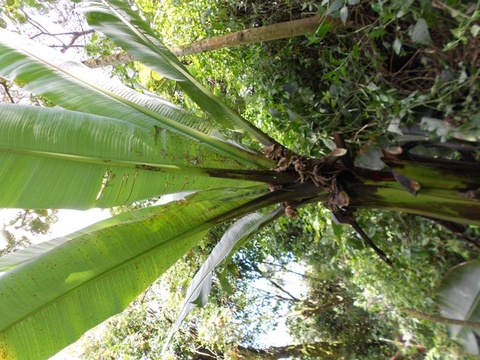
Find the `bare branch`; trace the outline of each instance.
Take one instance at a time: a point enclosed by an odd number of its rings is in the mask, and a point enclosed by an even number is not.
[[[253,267],[256,272],[257,272],[264,278],[271,283],[271,285],[278,289],[279,290],[283,293],[287,295],[293,300],[298,302],[301,300],[294,296],[289,292],[286,290],[271,278],[266,276],[258,267],[256,264],[252,264]]]
[[[8,97],[11,103],[15,103],[14,99],[10,93],[9,90],[7,86],[7,80],[3,78],[0,77],[0,83],[2,86],[4,90],[5,95]]]
[[[86,30],[79,32],[72,32],[72,38],[69,44],[64,47],[61,51],[64,52],[70,48],[73,47],[81,47],[78,45],[74,45],[74,44],[77,40],[79,37],[87,35],[92,33],[95,31],[92,29],[88,30]]]

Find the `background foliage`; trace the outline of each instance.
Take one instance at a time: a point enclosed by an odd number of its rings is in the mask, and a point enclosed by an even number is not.
[[[347,17],[351,27],[334,33],[325,25],[306,37],[220,50],[183,59],[189,70],[232,107],[279,141],[297,152],[315,157],[330,152],[332,134],[340,131],[367,163],[371,155],[367,147],[372,142],[423,138],[462,141],[478,141],[480,134],[479,56],[480,32],[478,3],[466,1],[276,1],[244,0],[154,1],[138,0],[134,2],[155,27],[166,45],[180,45],[238,30],[319,14]],[[282,220],[257,236],[220,271],[212,302],[206,308],[192,314],[174,345],[175,358],[198,358],[205,353],[211,358],[234,357],[238,347],[262,348],[268,346],[258,337],[276,327],[279,313],[284,315],[294,343],[313,343],[321,340],[340,343],[345,359],[377,359],[399,354],[407,358],[467,358],[460,348],[448,339],[445,326],[408,316],[401,310],[406,307],[435,315],[434,294],[443,276],[453,265],[478,257],[478,249],[432,221],[411,216],[363,210],[358,221],[376,243],[394,262],[394,268],[388,268],[369,248],[365,247],[354,231],[335,224],[325,208],[309,207],[301,210],[298,220]],[[171,325],[190,279],[223,232],[216,228],[200,247],[190,253],[123,314],[110,320],[102,334],[89,334],[83,339],[84,358],[158,358],[166,330]],[[112,73],[139,90],[156,92],[197,112],[197,108],[174,84],[136,63],[113,66]],[[118,50],[99,34],[94,34],[86,48],[89,57],[105,56]],[[291,294],[284,273],[293,274],[292,263],[301,265],[297,278],[307,287],[301,294]],[[260,278],[271,285],[266,291],[255,287]],[[16,8],[3,6],[1,16],[15,14]],[[170,295],[166,298],[159,295],[165,287]],[[479,240],[478,229],[471,228],[472,235]],[[229,134],[242,142],[241,134]]]

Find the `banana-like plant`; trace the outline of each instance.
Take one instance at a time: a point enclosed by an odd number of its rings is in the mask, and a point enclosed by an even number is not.
[[[190,302],[202,303],[208,290],[208,280],[214,266],[257,230],[284,214],[293,218],[299,206],[323,202],[338,221],[355,225],[354,211],[359,208],[380,208],[407,212],[451,222],[480,225],[480,165],[465,155],[465,160],[440,160],[416,155],[408,145],[384,152],[385,171],[377,171],[356,167],[340,136],[336,137],[337,148],[326,158],[310,159],[287,149],[251,124],[223,103],[193,77],[176,57],[158,40],[154,31],[126,2],[119,0],[86,1],[83,9],[91,26],[109,37],[136,59],[179,85],[206,114],[200,118],[156,96],[144,95],[99,75],[81,64],[64,58],[46,48],[37,46],[3,30],[0,34],[0,75],[53,102],[57,107],[53,108],[0,104],[0,207],[25,208],[67,208],[82,209],[118,206],[161,195],[188,191],[193,193],[183,200],[124,213],[62,238],[55,239],[0,258],[0,336],[0,359],[35,359],[47,358],[80,337],[85,331],[122,310],[166,270],[198,242],[211,227],[224,222],[238,219],[202,271],[189,292]],[[214,136],[225,129],[241,131],[263,146],[263,153]],[[372,244],[381,257],[388,261],[383,253]],[[466,148],[460,154],[477,150]],[[369,238],[358,229],[368,243]],[[188,312],[188,303],[181,314]]]

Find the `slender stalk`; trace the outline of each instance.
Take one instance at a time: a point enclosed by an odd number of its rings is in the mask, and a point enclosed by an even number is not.
[[[405,313],[414,317],[423,319],[431,321],[448,325],[456,325],[469,328],[480,328],[480,322],[460,320],[456,319],[449,318],[445,318],[440,316],[423,313],[409,308],[405,308],[400,310]]]
[[[311,17],[254,28],[246,29],[237,32],[199,41],[191,44],[172,48],[171,51],[178,56],[184,56],[230,47],[249,44],[253,43],[264,42],[300,36],[310,33],[315,33],[320,25],[324,23],[331,24],[334,29],[344,26],[340,19],[334,19],[327,15],[319,15]]]
[[[315,33],[319,26],[326,23],[331,24],[333,29],[341,28],[346,26],[338,19],[334,19],[327,15],[318,15],[312,17],[242,30],[232,33],[218,36],[189,44],[171,47],[170,50],[175,56],[186,56],[200,53],[249,44],[276,40],[301,36],[311,33]],[[130,54],[122,51],[111,55],[95,59],[88,59],[82,62],[88,67],[95,68],[131,62],[135,60]]]

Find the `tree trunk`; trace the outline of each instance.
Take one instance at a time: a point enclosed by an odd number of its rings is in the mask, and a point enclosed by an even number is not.
[[[301,36],[311,33],[315,33],[319,26],[326,23],[331,24],[331,30],[346,26],[338,19],[334,19],[329,16],[321,15],[261,27],[242,30],[237,32],[199,41],[191,44],[171,48],[171,51],[177,56],[186,56],[225,48],[254,43],[270,41]],[[97,59],[89,59],[82,62],[86,65],[92,68],[104,67],[110,65],[114,65],[133,61],[133,58],[127,53],[122,52]]]
[[[336,360],[342,358],[343,353],[341,344],[326,342],[317,342],[316,343],[280,346],[272,346],[265,349],[256,349],[247,347],[239,346],[236,349],[235,354],[231,354],[233,359],[266,360],[274,360],[284,358],[291,358],[289,357],[297,358],[301,356],[313,356],[326,360]]]
[[[463,163],[459,161],[450,161],[450,165],[444,166],[433,159],[429,161],[391,160],[384,159],[384,162],[391,168],[391,179],[375,179],[379,172],[367,171],[352,181],[345,179],[350,208],[373,208],[405,212],[425,217],[443,220],[449,222],[468,225],[480,225],[480,163]]]
[[[314,190],[307,186],[317,186],[317,196],[328,194],[327,206],[339,223],[351,224],[368,244],[375,249],[366,235],[359,230],[355,220],[355,211],[360,208],[381,209],[404,212],[454,223],[469,225],[480,225],[480,162],[476,161],[478,149],[474,146],[460,146],[454,144],[422,143],[412,142],[383,153],[382,161],[388,166],[387,170],[380,171],[356,167],[341,134],[335,134],[336,149],[327,157],[320,159],[307,159],[279,146],[264,147],[266,156],[277,163],[276,171],[289,171],[293,166],[299,177],[297,188],[290,188],[294,191],[303,190],[302,194],[285,195],[284,203],[294,209],[307,203],[322,201],[314,196]],[[447,148],[458,151],[463,159],[456,160],[418,155],[414,151],[417,146],[427,146],[433,148]],[[377,253],[388,262],[384,255],[376,249]]]
[[[134,61],[133,57],[129,54],[122,51],[121,52],[96,58],[92,58],[82,61],[84,65],[85,65],[91,68],[100,68],[110,66],[115,66],[113,65],[128,63]]]

